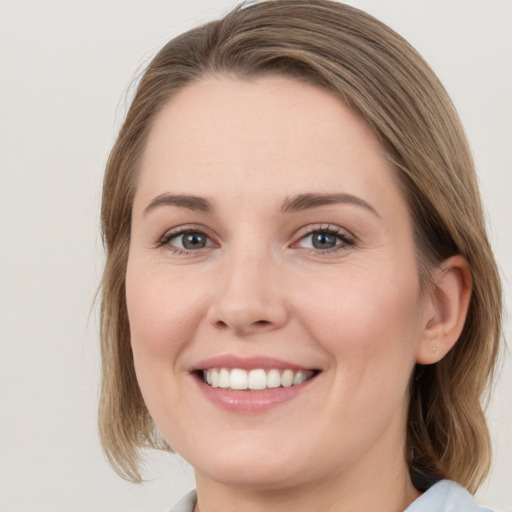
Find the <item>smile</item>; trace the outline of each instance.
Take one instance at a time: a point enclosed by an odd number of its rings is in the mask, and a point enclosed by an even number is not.
[[[258,369],[246,370],[238,368],[229,369],[227,368],[212,368],[207,370],[202,370],[202,380],[207,384],[213,388],[218,388],[234,390],[260,390],[292,387],[303,383],[312,378],[316,372],[309,370],[296,370],[288,369],[284,370],[274,369]]]

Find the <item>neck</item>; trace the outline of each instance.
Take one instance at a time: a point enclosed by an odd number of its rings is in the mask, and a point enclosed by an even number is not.
[[[316,509],[325,512],[395,512],[403,512],[420,494],[413,486],[404,460],[404,465],[388,463],[386,468],[361,468],[348,474],[336,474],[322,480],[279,489],[234,487],[222,484],[196,473],[198,496],[198,505],[195,512],[259,512],[263,510],[273,512],[309,512]]]

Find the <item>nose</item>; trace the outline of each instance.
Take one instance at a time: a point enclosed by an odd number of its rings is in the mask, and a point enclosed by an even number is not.
[[[245,251],[241,251],[237,254],[233,254],[224,261],[216,279],[216,289],[207,314],[208,321],[217,329],[231,330],[239,336],[248,336],[254,334],[267,332],[278,329],[288,322],[288,310],[278,269],[271,256],[259,255]]]

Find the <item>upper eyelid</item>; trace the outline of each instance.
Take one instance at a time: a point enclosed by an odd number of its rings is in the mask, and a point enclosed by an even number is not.
[[[338,225],[328,224],[320,224],[322,225],[310,226],[306,226],[297,233],[289,247],[293,249],[303,250],[307,252],[325,256],[338,254],[343,251],[357,247],[359,242],[356,236],[352,234],[352,232]],[[307,247],[300,247],[300,244],[308,237],[318,232],[322,232],[330,234],[337,237],[340,242],[331,248],[323,248],[323,249]]]
[[[212,231],[210,229],[202,225],[198,224],[181,224],[174,227],[167,229],[162,236],[163,237],[169,235],[178,235],[185,232],[198,232],[202,233],[207,234]]]
[[[209,238],[210,240],[214,240],[216,238],[211,234],[211,230],[205,227],[200,225],[196,225],[192,224],[188,225],[180,225],[169,229],[164,232],[156,241],[157,245],[167,244],[171,239],[187,233],[193,233],[195,232],[203,234]]]
[[[341,236],[344,235],[349,238],[355,241],[357,238],[352,232],[338,225],[334,224],[321,223],[313,225],[305,226],[297,231],[294,237],[297,240],[316,232],[327,232]]]

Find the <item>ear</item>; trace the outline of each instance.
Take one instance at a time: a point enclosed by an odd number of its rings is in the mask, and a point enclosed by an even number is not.
[[[458,255],[445,260],[434,272],[432,278],[433,284],[431,292],[426,301],[424,320],[424,331],[418,347],[416,358],[417,363],[426,365],[438,362],[447,354],[457,341],[463,329],[470,301],[472,285],[472,279],[468,261],[463,257]]]

